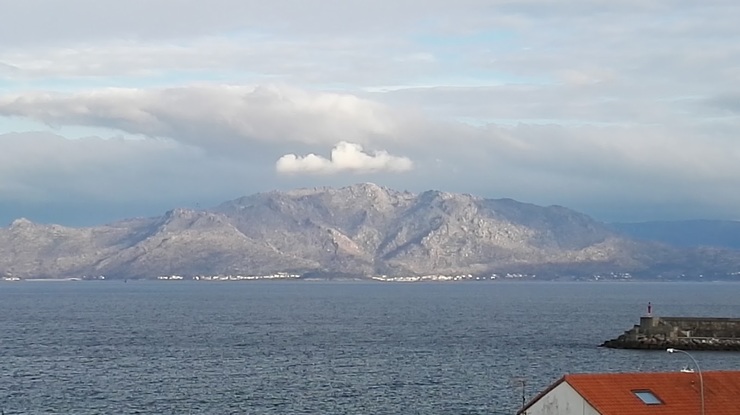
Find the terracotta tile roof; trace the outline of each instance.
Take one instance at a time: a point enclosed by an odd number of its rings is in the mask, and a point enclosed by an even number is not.
[[[668,373],[623,373],[601,374],[578,374],[566,375],[548,389],[548,391],[561,382],[566,382],[602,415],[649,415],[662,414],[681,415],[685,414],[695,415],[700,414],[700,385],[698,373],[672,372]],[[702,373],[704,386],[705,413],[713,415],[740,415],[740,371],[711,371]],[[658,405],[646,405],[635,395],[633,391],[650,391],[664,403]]]

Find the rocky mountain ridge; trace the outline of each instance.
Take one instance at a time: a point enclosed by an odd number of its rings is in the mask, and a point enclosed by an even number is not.
[[[255,194],[226,202],[210,210],[174,209],[157,218],[137,218],[100,226],[80,228],[35,224],[21,218],[0,231],[0,275],[28,278],[52,278],[100,275],[122,278],[153,278],[159,275],[191,275],[268,274],[281,271],[316,276],[348,276],[454,274],[488,275],[492,273],[513,272],[536,274],[547,277],[615,272],[644,276],[692,274],[725,275],[740,269],[740,255],[734,250],[682,250],[651,242],[634,240],[583,214],[560,206],[543,207],[507,199],[484,199],[470,195],[431,191],[418,194],[398,191],[368,183],[340,188],[319,188]]]

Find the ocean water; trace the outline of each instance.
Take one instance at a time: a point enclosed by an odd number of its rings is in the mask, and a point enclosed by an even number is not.
[[[617,336],[637,323],[649,300],[656,315],[682,315],[740,317],[740,283],[524,283],[486,282],[407,284],[386,283],[106,281],[102,282],[36,282],[0,283],[0,411],[6,414],[512,414],[528,399],[565,373],[592,372],[672,371],[691,364],[687,356],[656,351],[613,350],[596,347],[603,341]],[[740,370],[740,353],[692,352],[703,370]]]

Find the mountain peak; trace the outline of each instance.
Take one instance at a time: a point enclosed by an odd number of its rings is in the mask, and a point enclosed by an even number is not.
[[[362,191],[372,193],[383,192],[387,192],[388,189],[371,182],[363,182],[355,184],[342,188],[343,189],[349,189],[355,191]]]
[[[36,225],[33,222],[23,217],[15,220],[10,224],[10,228],[13,229],[23,228],[32,226]]]

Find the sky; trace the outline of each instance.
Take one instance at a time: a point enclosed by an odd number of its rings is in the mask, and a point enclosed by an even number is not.
[[[22,216],[35,222],[77,226],[96,225],[130,217],[157,216],[174,207],[205,209],[235,198],[265,191],[371,182],[397,190],[419,192],[432,189],[572,208],[605,222],[698,219],[740,219],[740,1],[636,0],[422,0],[208,0],[0,0],[4,21],[0,28],[0,227]]]

